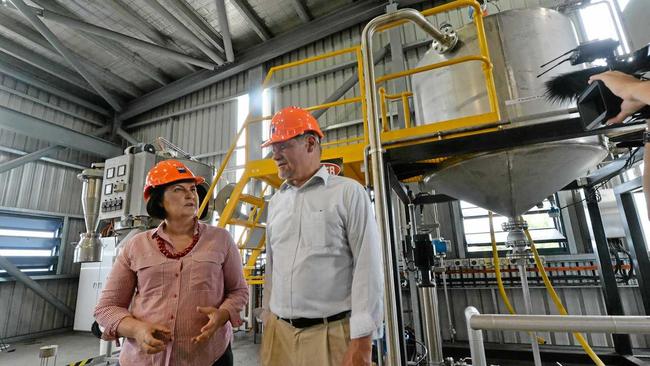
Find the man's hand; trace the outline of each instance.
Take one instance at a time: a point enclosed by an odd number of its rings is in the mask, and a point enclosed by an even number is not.
[[[227,310],[214,308],[215,307],[197,307],[197,311],[208,316],[209,321],[200,329],[201,333],[197,336],[192,338],[192,342],[195,344],[200,343],[210,338],[214,332],[226,323],[230,318],[230,314]]]
[[[153,324],[142,322],[140,321],[135,330],[135,339],[142,350],[149,354],[154,354],[165,350],[167,344],[171,338],[171,331],[165,326],[158,324]]]
[[[638,84],[642,83],[642,81],[630,75],[617,71],[608,71],[606,72],[592,76],[589,80],[590,85],[594,80],[601,80],[612,93],[623,99],[621,106],[621,112],[616,116],[608,120],[608,124],[622,123],[625,119],[646,105],[646,104],[636,99],[633,95],[633,89]]]
[[[372,335],[367,335],[369,336],[358,338],[352,339],[345,354],[343,362],[343,366],[370,366],[372,363],[372,355],[371,357],[372,349]]]

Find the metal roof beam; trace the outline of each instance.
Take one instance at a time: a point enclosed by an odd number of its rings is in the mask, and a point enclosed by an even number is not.
[[[193,44],[212,60],[218,64],[224,63],[224,59],[218,55],[210,48],[206,45],[199,38],[171,13],[161,5],[159,4],[157,0],[144,0],[149,6],[166,20],[172,24],[178,32],[185,36]]]
[[[255,12],[250,5],[247,0],[231,0],[231,4],[235,6],[244,18],[255,32],[264,42],[274,37],[263,21]]]
[[[69,162],[47,157],[41,157],[40,160],[56,165],[64,167],[71,168],[79,170],[83,170],[88,167],[73,162]],[[4,152],[21,156],[29,154],[24,151],[3,146],[0,146],[0,152]],[[7,211],[7,207],[3,208],[0,205],[0,210]]]
[[[59,78],[53,79],[52,80],[43,78],[43,73],[39,70],[9,55],[4,54],[0,51],[0,73],[8,75],[16,79],[40,89],[53,95],[98,113],[104,116],[109,116],[113,114],[102,106],[98,105],[97,102],[103,102],[103,100],[90,100],[79,97],[79,95],[87,97],[95,97],[96,94],[83,91],[75,85],[69,84]]]
[[[151,109],[220,81],[231,77],[250,68],[341,31],[385,13],[385,4],[372,0],[357,2],[341,10],[326,16],[317,18],[307,24],[303,24],[290,32],[285,33],[259,45],[250,48],[237,56],[237,62],[229,65],[225,65],[217,71],[199,71],[152,92],[129,103],[126,108],[120,115],[121,119],[126,120]],[[423,2],[420,0],[413,0],[409,1],[402,1],[403,7]]]
[[[22,0],[10,0],[29,21],[52,45],[66,60],[106,101],[111,105],[113,109],[119,112],[122,108],[121,102],[104,88],[94,76],[87,71],[85,67],[49,29],[31,10]]]
[[[96,91],[82,78],[72,70],[53,61],[33,51],[10,39],[0,35],[0,50],[18,59],[67,82],[86,90],[96,94]]]
[[[217,32],[203,17],[199,15],[193,7],[184,0],[178,0],[170,1],[168,0],[167,3],[173,6],[184,15],[191,24],[195,26],[204,37],[220,52],[217,53],[222,59],[226,57],[223,53],[224,49],[224,44],[222,35]]]
[[[96,64],[92,61],[70,50],[73,55],[84,63],[94,75],[121,91],[134,97],[137,97],[143,94],[143,91],[130,82],[102,67]],[[16,20],[0,12],[0,25],[10,31],[51,52],[60,58],[58,52],[52,46],[42,35],[31,28]]]
[[[139,31],[150,40],[160,46],[166,46],[173,49],[178,52],[183,53],[184,51],[181,47],[176,44],[173,40],[156,29],[135,11],[128,6],[123,0],[103,1],[103,5],[107,6],[118,12],[124,21]],[[195,69],[187,63],[178,61],[180,64],[192,71]]]
[[[0,106],[0,126],[17,133],[38,139],[86,152],[106,158],[113,157],[122,154],[122,148],[119,146],[105,140],[72,130],[52,123],[5,107]]]
[[[99,47],[114,55],[116,57],[128,63],[148,76],[162,86],[168,84],[171,80],[162,70],[145,60],[142,56],[137,53],[132,51],[118,43],[92,34],[82,33],[82,36],[94,43]],[[53,11],[57,11],[72,18],[80,20],[77,15],[63,6],[55,2],[44,0],[32,0],[44,8]]]
[[[210,70],[214,69],[216,65],[211,63],[200,60],[192,57],[157,45],[153,43],[148,42],[117,32],[81,21],[72,18],[49,10],[41,10],[33,7],[33,11],[43,18],[69,27],[128,44],[183,62],[189,63]]]
[[[293,6],[296,12],[300,18],[304,23],[307,23],[313,19],[312,15],[311,15],[309,10],[303,0],[291,0]]]
[[[215,0],[219,26],[222,34],[225,52],[227,62],[234,62],[234,53],[232,43],[232,39],[230,31],[230,28],[225,5],[225,0]]]

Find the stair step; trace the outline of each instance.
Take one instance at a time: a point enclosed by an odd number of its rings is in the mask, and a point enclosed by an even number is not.
[[[239,198],[242,201],[258,207],[262,207],[265,203],[264,199],[261,198],[256,196],[245,194],[241,194]]]
[[[233,225],[246,227],[251,228],[265,228],[264,224],[257,223],[246,220],[236,219],[232,219],[228,221],[228,224]]]

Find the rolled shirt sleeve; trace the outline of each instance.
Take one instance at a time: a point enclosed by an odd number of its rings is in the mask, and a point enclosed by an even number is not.
[[[218,308],[228,310],[230,317],[230,321],[233,326],[238,328],[242,323],[240,313],[248,302],[248,286],[243,275],[242,261],[238,248],[229,234],[227,242],[229,247],[223,267],[224,281],[224,301]]]
[[[107,280],[106,285],[102,291],[94,312],[94,316],[99,325],[104,328],[102,338],[105,340],[114,340],[118,338],[117,330],[119,323],[126,317],[132,316],[128,309],[134,293],[137,281],[136,273],[130,267],[128,256],[130,246],[128,242],[117,256]]]
[[[383,281],[383,270],[381,264],[380,240],[377,225],[369,198],[362,186],[355,183],[348,192],[347,225],[346,224],[347,237],[353,257],[354,265],[351,292],[351,302],[352,308],[350,322],[350,335],[352,339],[363,337],[373,333],[378,334],[383,322],[383,298],[384,294]]]

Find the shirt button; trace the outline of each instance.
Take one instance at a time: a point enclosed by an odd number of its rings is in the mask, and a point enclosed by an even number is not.
[[[171,314],[170,319],[174,319],[174,316],[172,315]]]
[[[175,294],[172,296],[175,298],[177,298],[177,295]]]
[[[176,272],[175,277],[179,277],[179,274],[177,273]]]

